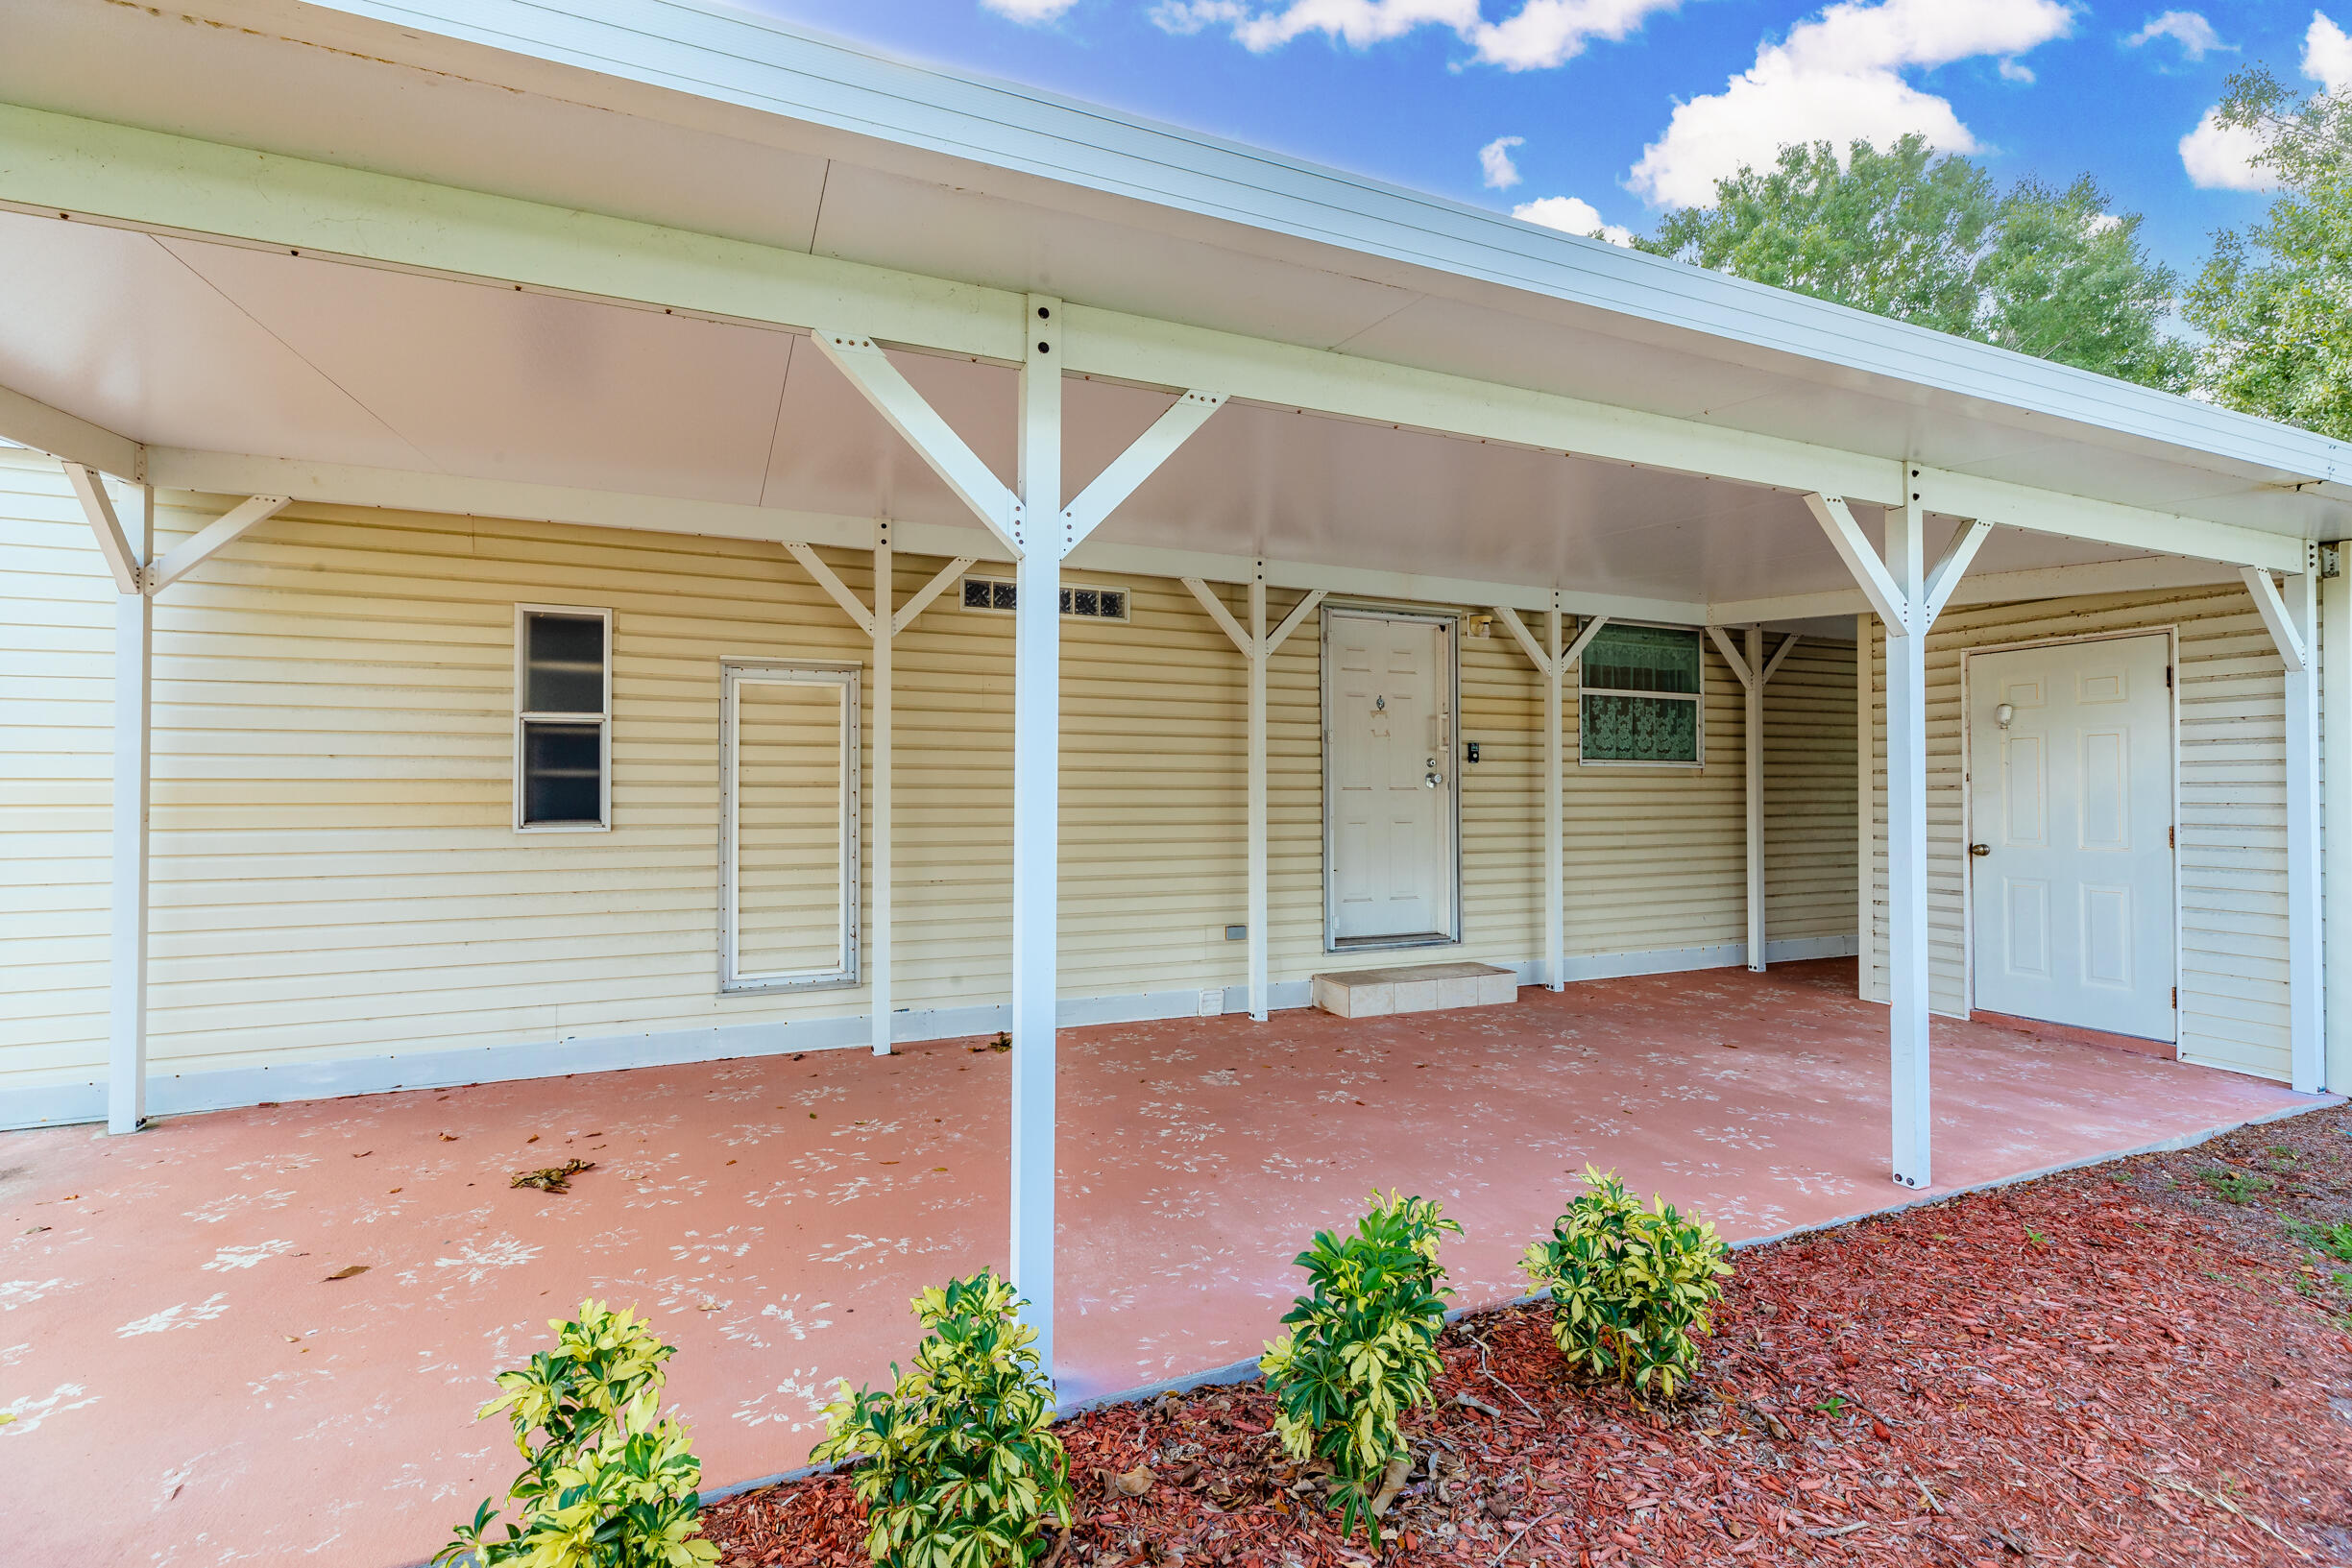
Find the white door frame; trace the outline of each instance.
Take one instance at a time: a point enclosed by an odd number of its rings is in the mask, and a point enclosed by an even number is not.
[[[2180,676],[2180,640],[2176,623],[2087,634],[2038,638],[1977,645],[1961,650],[1960,688],[1962,915],[1963,1017],[1973,1016],[1976,1009],[1975,860],[1966,848],[1976,840],[1973,739],[1972,659],[1976,656],[2155,636],[2166,638],[2168,668],[2170,788],[2173,994],[2173,1042],[2176,1052],[2180,1042],[2183,919],[2179,835],[2181,792]]]
[[[1319,618],[1319,745],[1321,760],[1322,874],[1324,920],[1323,952],[1330,953],[1460,946],[1464,940],[1462,799],[1461,612],[1370,601],[1325,598]],[[1329,648],[1333,619],[1349,615],[1425,621],[1442,626],[1447,669],[1441,683],[1448,703],[1449,779],[1452,784],[1451,874],[1448,895],[1450,934],[1391,941],[1351,941],[1343,946],[1337,937],[1334,896],[1335,834],[1329,808],[1332,798],[1329,690],[1332,664]]]
[[[861,669],[858,663],[725,657],[720,661],[719,988],[721,995],[854,987],[861,982],[861,808],[860,795]],[[842,786],[840,804],[843,860],[841,964],[827,970],[772,974],[744,974],[740,963],[740,929],[738,855],[738,765],[740,741],[740,690],[744,681],[831,687],[841,691]]]

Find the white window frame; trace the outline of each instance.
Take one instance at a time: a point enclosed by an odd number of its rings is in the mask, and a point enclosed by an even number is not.
[[[1631,691],[1584,685],[1582,658],[1577,663],[1578,766],[1623,769],[1700,771],[1705,769],[1707,751],[1707,717],[1708,663],[1714,655],[1703,627],[1612,617],[1609,628],[1623,626],[1688,632],[1695,636],[1699,648],[1699,691],[1690,694],[1650,691]],[[1584,753],[1586,728],[1582,708],[1583,699],[1587,694],[1692,702],[1696,707],[1694,733],[1694,759],[1687,760],[1588,758]]]
[[[518,833],[610,832],[612,826],[612,713],[615,655],[613,612],[608,608],[520,602],[515,607],[513,626],[514,704],[513,762],[513,827]],[[596,822],[526,822],[525,727],[530,722],[596,723],[599,730],[599,797]],[[594,713],[542,712],[525,709],[528,690],[528,619],[533,614],[601,621],[603,656],[601,711]]]
[[[861,665],[829,663],[723,660],[720,715],[720,991],[726,994],[845,987],[860,984],[861,903],[860,765]],[[840,908],[841,964],[822,971],[746,973],[740,966],[738,778],[740,688],[745,682],[831,685],[841,688],[842,716],[839,736],[841,763],[840,822],[843,848]]]

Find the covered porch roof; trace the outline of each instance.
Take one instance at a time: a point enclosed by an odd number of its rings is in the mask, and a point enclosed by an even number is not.
[[[1007,1056],[951,1040],[884,1059],[838,1051],[275,1106],[178,1120],[135,1140],[93,1140],[77,1128],[12,1134],[1,1185],[17,1422],[6,1438],[14,1495],[118,1499],[105,1510],[18,1509],[27,1556],[120,1561],[202,1542],[221,1556],[275,1559],[323,1548],[344,1563],[421,1562],[516,1466],[502,1425],[471,1422],[496,1370],[523,1362],[584,1295],[639,1307],[679,1349],[670,1383],[715,1490],[803,1464],[836,1378],[878,1381],[916,1341],[906,1301],[922,1287],[1005,1262]],[[1346,1222],[1373,1185],[1437,1196],[1468,1231],[1446,1248],[1458,1306],[1476,1309],[1521,1295],[1516,1255],[1546,1229],[1588,1161],[1754,1242],[1916,1199],[1887,1188],[1883,1010],[1855,1001],[1850,961],[1599,981],[1496,1009],[1353,1022],[1304,1012],[1257,1025],[1236,1016],[1064,1032],[1059,1379],[1071,1400],[1185,1381],[1258,1355],[1298,1285],[1291,1260],[1316,1228]],[[1939,1194],[2178,1140],[2322,1102],[2267,1083],[2115,1049],[1938,1021]],[[576,1157],[596,1163],[561,1197],[508,1187],[511,1173]]]
[[[2091,568],[2085,587],[2153,586],[2214,573],[2156,556],[2300,570],[2300,542],[2339,532],[2352,467],[2340,443],[1044,94],[889,60],[741,13],[643,0],[578,19],[526,5],[328,6],[206,0],[200,20],[80,0],[35,0],[12,24],[0,107],[0,271],[24,307],[0,324],[0,434],[165,486],[859,544],[888,516],[904,549],[1001,556],[943,484],[808,344],[812,329],[873,337],[1006,483],[1011,483],[1023,295],[1063,300],[1067,495],[1187,387],[1227,394],[1228,407],[1137,492],[1070,563],[1234,578],[1261,559],[1319,586],[1543,607],[1729,623],[1863,608],[1802,495],[1900,502],[1906,461],[1929,514],[2005,523],[1977,559],[1972,594],[2036,595],[2052,568]]]

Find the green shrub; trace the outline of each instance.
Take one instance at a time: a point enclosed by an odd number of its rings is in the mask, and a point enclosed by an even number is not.
[[[1033,1347],[1035,1333],[1016,1316],[1021,1303],[1008,1283],[987,1271],[918,1294],[911,1306],[927,1335],[908,1373],[891,1364],[895,1387],[880,1392],[841,1388],[827,1411],[828,1435],[812,1453],[820,1462],[865,1457],[855,1474],[854,1488],[869,1509],[868,1552],[873,1562],[896,1568],[1000,1568],[1026,1564],[1046,1550],[1039,1532],[1049,1517],[1071,1528],[1072,1497],[1065,1448],[1051,1432],[1052,1391]]]
[[[675,1352],[630,1312],[612,1313],[600,1302],[583,1301],[576,1320],[551,1319],[558,1348],[535,1354],[527,1366],[497,1375],[501,1393],[482,1408],[476,1419],[506,1412],[526,1466],[509,1489],[521,1522],[507,1522],[504,1540],[487,1539],[497,1512],[496,1500],[484,1500],[476,1514],[432,1560],[438,1564],[471,1559],[485,1568],[697,1568],[719,1557],[717,1545],[698,1538],[700,1468],[679,1421],[657,1414],[665,1378],[661,1364]]]
[[[1660,1199],[1646,1212],[1612,1172],[1605,1176],[1588,1166],[1584,1179],[1589,1191],[1574,1198],[1548,1240],[1531,1246],[1520,1265],[1533,1283],[1553,1299],[1555,1340],[1572,1365],[1670,1400],[1695,1371],[1699,1358],[1696,1339],[1711,1331],[1711,1310],[1732,1268],[1712,1224],[1689,1222]]]
[[[1376,1543],[1380,1527],[1370,1506],[1390,1462],[1408,1454],[1400,1424],[1405,1411],[1428,1403],[1432,1381],[1443,1365],[1434,1344],[1443,1329],[1443,1270],[1437,1261],[1442,1233],[1462,1231],[1432,1200],[1373,1192],[1370,1210],[1345,1241],[1324,1230],[1295,1261],[1309,1271],[1310,1290],[1282,1319],[1289,1331],[1270,1345],[1260,1363],[1278,1405],[1275,1429],[1285,1449],[1299,1461],[1321,1458],[1332,1465],[1331,1506],[1341,1510],[1344,1536],[1362,1519]]]

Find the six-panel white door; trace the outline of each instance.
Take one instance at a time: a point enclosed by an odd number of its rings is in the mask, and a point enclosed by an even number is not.
[[[1332,941],[1344,945],[1452,940],[1458,935],[1455,889],[1456,823],[1450,623],[1422,617],[1331,610],[1325,612],[1327,760]]]
[[[2169,638],[2156,634],[1968,655],[1970,863],[1974,912],[1974,1005],[1980,1009],[2163,1041],[2174,1040],[2173,759]]]

